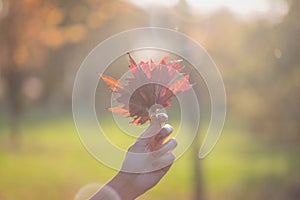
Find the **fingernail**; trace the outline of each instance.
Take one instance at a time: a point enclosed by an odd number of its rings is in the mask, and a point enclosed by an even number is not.
[[[175,138],[171,138],[170,140],[171,146],[172,149],[176,148],[178,144],[176,139]]]
[[[168,115],[164,113],[161,113],[157,114],[157,118],[161,124],[162,123],[163,123],[167,121],[168,119]]]
[[[163,128],[167,130],[166,131],[167,133],[171,133],[173,131],[173,127],[171,125],[167,124],[166,125],[165,124]]]

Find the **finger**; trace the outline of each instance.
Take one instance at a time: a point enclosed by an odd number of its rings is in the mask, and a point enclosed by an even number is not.
[[[175,138],[170,139],[167,143],[166,141],[165,145],[164,143],[161,148],[154,152],[153,151],[153,155],[154,157],[158,157],[162,156],[167,153],[171,151],[176,148],[177,144],[177,142]]]
[[[165,168],[166,167],[170,165],[174,162],[175,158],[175,155],[173,153],[169,153],[167,154],[166,154],[159,158],[155,160],[152,164],[153,167],[158,170],[159,169]]]
[[[156,115],[156,119],[157,119],[159,124],[162,126],[168,119],[168,115],[165,113],[159,113]]]
[[[161,125],[164,124],[168,119],[168,115],[165,113],[157,113],[159,114],[152,115],[150,119],[150,126],[157,125],[163,126]]]
[[[155,142],[160,143],[164,141],[173,131],[173,127],[171,125],[168,124],[164,125],[164,126],[154,138],[155,140]]]
[[[163,143],[166,138],[173,132],[173,130],[172,126],[171,126],[167,124],[160,130],[160,132],[158,134],[151,138],[150,144],[149,146],[151,151],[154,151],[160,148],[160,147]]]
[[[153,173],[157,175],[157,176],[162,178],[169,170],[172,165],[173,164],[171,164],[167,166],[157,170],[154,172]]]
[[[163,173],[167,173],[172,165],[172,162],[171,164],[161,169],[161,170]]]
[[[173,132],[173,130],[172,126],[171,126],[167,124],[168,125],[166,125],[162,128],[161,129],[158,134],[151,138],[149,147],[150,149],[150,151],[154,151],[160,148],[160,147],[163,143],[166,138]]]

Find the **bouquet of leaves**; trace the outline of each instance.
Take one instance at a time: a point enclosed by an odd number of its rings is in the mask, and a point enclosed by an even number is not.
[[[181,60],[168,61],[168,56],[165,56],[159,63],[155,63],[151,60],[146,62],[141,61],[138,65],[134,60],[128,53],[130,66],[129,64],[130,75],[127,76],[123,82],[114,78],[102,74],[101,77],[107,84],[112,92],[116,93],[117,97],[113,100],[120,105],[108,109],[113,112],[126,117],[130,117],[134,120],[130,122],[137,125],[143,124],[151,120],[153,116],[162,108],[169,108],[173,97],[180,93],[189,89],[193,86],[189,82],[189,75],[184,74],[182,71],[183,68],[180,64]]]

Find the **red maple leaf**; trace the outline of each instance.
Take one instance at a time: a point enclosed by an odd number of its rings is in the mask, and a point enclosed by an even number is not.
[[[111,108],[108,110],[127,117],[132,117],[133,119],[132,123],[139,125],[147,122],[150,118],[153,106],[158,105],[165,108],[169,108],[173,97],[174,97],[179,93],[189,89],[193,86],[189,82],[189,75],[183,75],[181,66],[180,65],[181,60],[169,61],[167,56],[162,59],[157,65],[151,60],[148,62],[141,61],[138,65],[129,54],[129,60],[130,64],[129,67],[131,75],[126,77],[124,83],[119,80],[103,75],[100,76],[108,85],[111,91],[117,94],[116,102],[120,104],[119,106]]]

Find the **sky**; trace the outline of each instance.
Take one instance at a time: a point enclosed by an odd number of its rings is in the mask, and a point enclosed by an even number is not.
[[[285,0],[253,0],[249,1],[241,0],[186,0],[187,4],[197,13],[204,15],[209,15],[221,9],[225,8],[229,10],[238,17],[242,19],[248,19],[255,18],[259,17],[272,18],[280,17],[288,13],[288,6]],[[141,7],[146,9],[153,5],[160,6],[175,6],[180,0],[128,0],[137,6]]]

